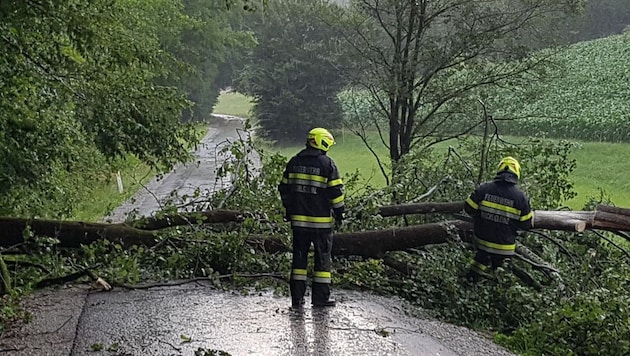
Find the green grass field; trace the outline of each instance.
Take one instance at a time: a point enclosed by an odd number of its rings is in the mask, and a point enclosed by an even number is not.
[[[577,166],[572,175],[575,190],[579,195],[566,203],[572,209],[581,210],[590,197],[600,198],[600,187],[616,206],[630,208],[630,179],[625,175],[624,162],[630,162],[630,144],[621,144],[597,142],[583,142],[579,148],[574,149],[572,156],[577,161]],[[329,154],[335,161],[343,174],[358,171],[364,179],[366,185],[380,187],[384,185],[385,181],[372,154],[358,138],[350,133],[343,132],[335,132],[337,143],[331,150]],[[231,93],[220,96],[217,107],[226,108],[235,108],[234,112],[227,111],[223,113],[236,115],[249,110],[252,104],[247,102],[245,96],[238,96]],[[278,148],[279,153],[287,157],[291,156],[301,149],[301,146]],[[386,159],[387,153],[383,145],[377,142],[371,142],[380,156]],[[435,150],[446,149],[447,143],[444,147],[438,146]]]
[[[596,197],[600,196],[599,188],[604,189],[615,205],[622,207],[630,208],[630,180],[625,169],[630,161],[630,144],[605,143],[601,142],[582,143],[581,148],[573,149],[572,158],[576,159],[577,165],[572,177],[575,189],[578,193],[577,197],[568,202],[572,208],[581,208],[590,196]]]
[[[223,92],[220,96],[218,101],[214,108],[213,113],[218,114],[224,114],[237,116],[242,117],[250,117],[250,110],[252,106],[247,97],[239,93],[231,92],[227,93]]]

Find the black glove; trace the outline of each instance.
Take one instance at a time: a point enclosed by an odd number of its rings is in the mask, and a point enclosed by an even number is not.
[[[290,216],[286,211],[283,217],[283,221],[285,222],[289,222],[290,220]]]

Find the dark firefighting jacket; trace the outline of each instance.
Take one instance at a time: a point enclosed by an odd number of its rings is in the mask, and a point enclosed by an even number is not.
[[[514,255],[516,237],[518,229],[530,229],[533,217],[528,196],[513,183],[515,177],[505,177],[513,173],[501,172],[494,180],[481,185],[466,199],[465,211],[474,218],[474,232],[478,249],[494,254],[503,255]]]
[[[291,222],[293,228],[331,229],[335,219],[341,220],[344,210],[344,200],[343,185],[337,168],[333,160],[326,155],[324,151],[318,149],[307,147],[289,160],[278,188],[286,212],[286,216]]]

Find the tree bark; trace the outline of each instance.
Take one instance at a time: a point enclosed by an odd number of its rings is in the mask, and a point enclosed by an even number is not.
[[[434,244],[447,243],[451,231],[457,233],[462,240],[467,242],[471,241],[470,234],[466,232],[472,230],[472,224],[462,221],[454,220],[440,223],[434,223],[397,228],[349,233],[334,234],[333,254],[346,256],[351,255],[357,255],[365,257],[372,257],[381,258],[386,252],[393,251],[399,251]]]
[[[595,214],[595,212],[587,211],[548,211],[534,210],[533,227],[539,229],[560,230],[574,232],[582,232],[588,227],[592,227]]]
[[[384,206],[379,208],[379,214],[384,217],[411,214],[447,213],[458,213],[464,210],[464,202],[430,202],[428,203],[406,204]]]
[[[231,210],[211,210],[213,211],[189,212],[184,212],[174,215],[165,215],[159,218],[157,217],[150,217],[141,219],[133,222],[131,225],[142,230],[157,230],[169,227],[185,225],[189,224],[208,223],[241,222],[243,219],[243,212]]]
[[[238,211],[220,210],[208,212],[185,213],[174,216],[165,216],[159,219],[151,218],[129,223],[113,224],[16,218],[10,217],[0,218],[0,247],[9,247],[23,243],[27,227],[33,235],[53,237],[59,239],[61,247],[75,248],[83,244],[90,244],[98,240],[103,239],[122,244],[123,246],[140,245],[152,246],[157,242],[157,229],[181,225],[198,223],[239,222],[244,214]],[[397,228],[335,234],[334,253],[338,255],[359,255],[369,257],[378,257],[389,251],[403,250],[433,244],[446,243],[449,236],[458,235],[464,242],[470,242],[471,223],[459,220]],[[586,229],[598,229],[618,231],[630,231],[630,209],[602,207],[600,211],[546,211],[538,210],[534,212],[534,228],[580,232]],[[463,207],[463,202],[408,204],[397,206],[384,206],[380,211],[387,216],[417,213],[460,213]],[[265,249],[271,252],[283,249],[277,241],[253,235],[249,242],[253,244],[263,244]]]
[[[577,232],[581,232],[587,229],[596,229],[612,231],[630,231],[630,209],[602,205],[598,205],[596,211],[575,211],[553,210],[535,210],[533,220],[534,228],[543,229]],[[428,214],[432,213],[455,214],[463,212],[464,202],[429,202],[427,203],[405,204],[385,206],[379,208],[379,214],[385,217],[412,214]]]
[[[159,218],[153,217],[141,219],[133,222],[116,224],[36,219],[30,219],[10,217],[0,217],[0,247],[8,247],[24,243],[24,235],[27,227],[36,236],[44,236],[56,238],[60,241],[60,247],[75,248],[83,244],[90,244],[101,239],[108,240],[125,246],[140,245],[151,246],[156,243],[157,230],[169,227],[200,223],[238,222],[242,220],[243,212],[228,210],[216,210],[203,212],[183,213],[175,215],[165,215]]]
[[[126,247],[134,245],[145,245],[150,246],[156,243],[157,232],[142,230],[123,224],[90,223],[84,222],[17,218],[5,217],[0,219],[0,247],[8,247],[21,244],[25,242],[24,236],[30,232],[36,236],[45,236],[59,239],[59,247],[74,248],[93,243],[103,239],[120,244]]]

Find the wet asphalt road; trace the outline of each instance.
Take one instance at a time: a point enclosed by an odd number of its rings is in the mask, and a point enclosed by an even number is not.
[[[21,356],[110,355],[194,355],[199,349],[207,351],[205,355],[224,356],[256,355],[261,356],[301,356],[306,355],[335,356],[391,355],[412,356],[417,355],[462,356],[513,355],[468,329],[447,324],[423,316],[416,310],[413,317],[407,313],[415,309],[402,300],[377,296],[364,292],[336,290],[338,304],[335,308],[315,309],[308,305],[301,311],[290,310],[288,297],[275,297],[271,291],[262,291],[245,295],[217,290],[212,286],[201,284],[186,284],[179,286],[154,288],[146,290],[98,292],[90,291],[84,286],[69,287],[53,290],[43,290],[27,300],[27,304],[34,313],[34,320],[0,338],[0,354]]]
[[[148,216],[159,210],[167,200],[174,199],[179,203],[191,203],[194,194],[197,189],[201,192],[201,196],[207,196],[209,192],[215,191],[230,184],[229,177],[218,179],[216,172],[217,166],[224,162],[229,156],[221,153],[220,151],[244,135],[243,127],[244,121],[240,118],[227,115],[216,115],[213,119],[212,124],[194,154],[194,160],[190,163],[176,165],[171,173],[153,179],[131,199],[113,211],[105,220],[112,222],[123,222],[130,212],[135,212],[138,216]],[[177,196],[172,196],[173,192],[177,192]],[[127,177],[122,177],[124,182]]]
[[[93,291],[86,286],[70,286],[39,291],[25,302],[33,314],[33,321],[0,337],[0,355],[53,355],[195,355],[195,351],[202,349],[207,351],[206,355],[279,355],[361,356],[366,355],[513,355],[473,331],[420,316],[410,317],[407,311],[422,312],[396,298],[386,298],[363,292],[332,290],[338,302],[335,308],[315,309],[308,305],[301,312],[290,310],[288,297],[276,297],[270,291],[242,294],[217,290],[211,286],[198,283],[138,290]],[[222,158],[217,155],[217,147],[236,137],[243,121],[232,118],[227,118],[213,124],[196,155],[199,164],[177,166],[172,173],[159,180],[154,180],[131,201],[118,208],[109,219],[122,222],[128,212],[136,208],[140,215],[149,215],[157,209],[161,200],[168,198],[173,190],[179,191],[179,195],[188,194],[198,188],[211,190],[227,181],[216,182],[215,166]]]
[[[223,292],[205,286],[182,286],[163,289],[112,292],[94,294],[89,297],[90,310],[83,313],[72,355],[85,355],[94,343],[102,343],[105,349],[115,345],[119,353],[134,355],[193,355],[199,348],[224,351],[232,355],[408,355],[490,355],[486,352],[498,351],[486,340],[481,353],[468,349],[472,339],[480,337],[463,328],[452,328],[447,335],[440,329],[448,326],[405,315],[402,301],[358,292],[338,291],[336,295],[340,302],[336,308],[313,308],[307,305],[303,311],[295,311],[288,308],[288,298],[274,296],[267,291],[245,296],[239,294]]]

